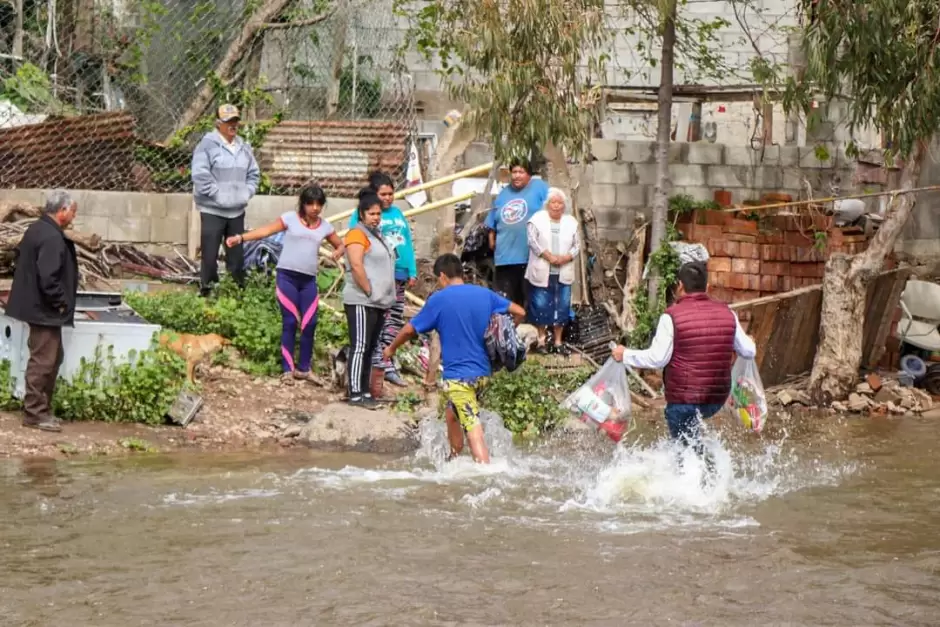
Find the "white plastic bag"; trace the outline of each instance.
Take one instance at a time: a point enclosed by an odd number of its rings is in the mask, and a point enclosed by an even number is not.
[[[768,411],[766,397],[757,366],[753,359],[738,357],[733,365],[731,375],[732,381],[731,394],[729,398],[729,405],[744,427],[757,433],[761,432],[765,424]]]
[[[562,406],[583,421],[597,424],[630,423],[631,413],[630,391],[626,371],[623,364],[609,358],[605,364],[586,382],[565,399]],[[614,439],[613,435],[608,428],[604,430]],[[621,429],[615,431],[622,435]]]

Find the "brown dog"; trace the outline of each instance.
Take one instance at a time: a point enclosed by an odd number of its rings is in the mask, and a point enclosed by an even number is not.
[[[195,384],[195,368],[206,359],[231,344],[231,341],[217,334],[194,335],[190,334],[177,334],[169,332],[162,332],[159,339],[159,344],[178,355],[187,362],[187,377],[191,384]]]

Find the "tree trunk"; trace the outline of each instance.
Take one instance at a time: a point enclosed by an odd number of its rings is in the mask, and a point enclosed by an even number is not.
[[[23,0],[15,0],[15,20],[12,51],[14,56],[18,60],[22,59],[23,55],[24,25],[24,4]]]
[[[883,270],[885,258],[893,251],[896,242],[915,205],[915,195],[908,193],[899,193],[892,198],[885,220],[865,251],[853,257],[838,254],[832,255],[826,265],[826,271],[823,281],[823,297],[820,327],[820,336],[809,384],[809,392],[816,403],[825,404],[844,399],[855,389],[862,358],[866,298],[868,285]],[[910,190],[917,186],[923,161],[928,153],[928,142],[924,141],[917,144],[903,166],[900,190]]]
[[[430,174],[430,180],[439,179],[457,172],[457,165],[469,145],[475,141],[477,135],[468,124],[457,122],[456,126],[449,128],[443,135],[438,143]],[[438,254],[452,253],[455,249],[455,228],[456,214],[455,209],[452,205],[439,210],[437,225],[437,247]],[[433,201],[443,200],[451,195],[452,185],[434,187],[428,190],[429,198]]]
[[[337,115],[339,106],[341,79],[346,49],[346,42],[349,20],[348,8],[340,15],[335,26],[332,30],[332,38],[330,80],[327,92],[326,114],[328,119],[332,119]]]
[[[265,24],[272,21],[294,0],[266,0],[262,6],[253,12],[245,23],[240,32],[231,43],[216,68],[215,73],[220,81],[225,84],[231,81],[238,63],[248,50],[255,37],[265,29]],[[212,88],[209,81],[205,81],[189,105],[180,118],[174,129],[164,141],[170,142],[178,131],[194,124],[200,117],[211,102],[213,97]]]
[[[669,146],[671,139],[671,113],[673,97],[674,67],[674,51],[676,35],[677,0],[670,0],[663,16],[663,31],[661,61],[661,79],[658,94],[657,141],[656,146],[656,184],[653,202],[651,238],[651,251],[657,251],[665,237],[668,208],[668,196],[670,191],[669,166]],[[657,305],[660,278],[657,268],[651,268],[649,284],[649,300],[652,307]]]
[[[626,333],[631,332],[636,325],[636,313],[633,307],[633,303],[642,284],[642,277],[644,262],[644,254],[646,246],[646,223],[638,217],[636,221],[635,237],[631,244],[624,283],[619,327]]]

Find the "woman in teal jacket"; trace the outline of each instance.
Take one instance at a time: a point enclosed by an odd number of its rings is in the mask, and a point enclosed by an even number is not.
[[[373,367],[385,370],[385,379],[394,385],[406,386],[393,361],[383,359],[382,353],[386,347],[390,345],[404,325],[405,289],[414,286],[417,276],[416,258],[410,224],[400,209],[394,205],[394,183],[389,175],[379,170],[369,175],[369,185],[376,193],[381,201],[382,212],[380,231],[383,238],[396,253],[395,273],[396,303],[387,313],[379,343],[373,357]],[[357,222],[357,214],[353,213],[348,226],[352,228]]]

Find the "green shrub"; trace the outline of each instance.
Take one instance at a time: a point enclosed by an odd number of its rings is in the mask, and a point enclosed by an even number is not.
[[[14,411],[22,408],[22,402],[13,396],[14,384],[13,378],[11,374],[11,364],[9,360],[3,360],[0,364],[0,410],[5,411]]]
[[[251,273],[244,289],[240,289],[228,278],[223,279],[210,298],[203,298],[193,291],[165,291],[153,293],[130,292],[125,295],[126,301],[146,320],[178,333],[201,334],[216,333],[230,339],[245,361],[238,366],[253,374],[275,374],[280,372],[281,312],[275,296],[274,278],[263,273]],[[323,356],[329,348],[343,345],[348,342],[348,332],[344,315],[329,310],[321,304],[318,316],[315,345],[318,356]],[[323,269],[318,277],[318,287],[326,291],[336,277],[337,269]]]
[[[504,370],[494,375],[483,392],[481,400],[486,409],[496,412],[502,417],[505,427],[517,435],[535,436],[549,431],[565,419],[567,414],[560,406],[560,402],[591,376],[591,370],[586,368],[561,372],[554,372],[533,361],[527,361],[518,369],[511,373]]]
[[[59,379],[53,400],[53,409],[58,417],[65,420],[99,420],[107,422],[135,422],[153,425],[164,423],[166,414],[182,389],[185,379],[185,364],[181,358],[166,349],[158,348],[131,354],[128,363],[116,364],[111,347],[106,350],[98,347],[92,360],[82,359],[79,368],[70,381]]]

